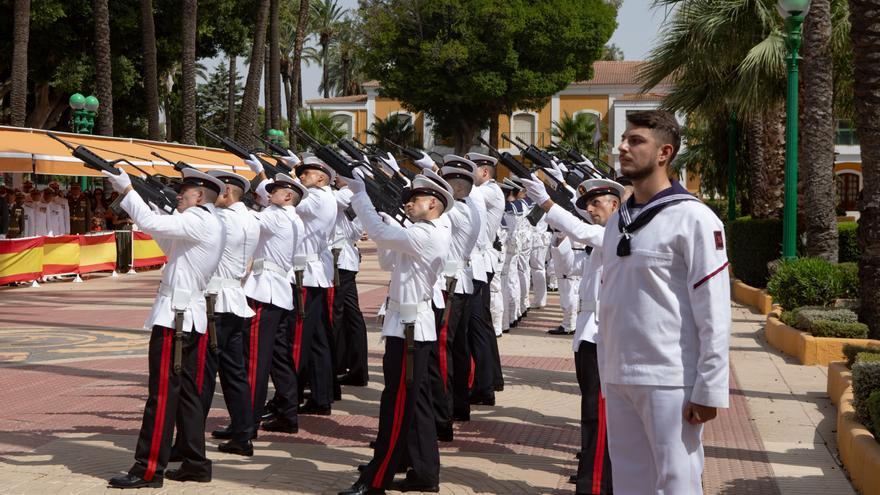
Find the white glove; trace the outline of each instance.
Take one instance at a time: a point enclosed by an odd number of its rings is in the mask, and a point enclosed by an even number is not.
[[[422,156],[420,159],[413,161],[416,165],[423,169],[432,169],[435,167],[435,163],[429,155],[422,151]]]
[[[549,195],[543,182],[537,178],[536,174],[532,174],[532,178],[531,180],[523,178],[520,180],[525,187],[527,192],[527,196],[533,200],[537,205],[541,205],[550,199]]]
[[[284,164],[293,169],[302,162],[292,151],[288,150],[287,152],[287,156],[280,156],[279,158]]]
[[[543,169],[542,170],[549,175],[554,178],[557,182],[561,183],[564,182],[563,173],[559,166],[555,162],[551,162],[551,168]]]
[[[353,194],[357,194],[366,191],[362,170],[356,169],[352,172],[353,177],[347,180],[349,189]]]
[[[106,176],[111,184],[112,187],[117,193],[122,194],[128,186],[131,186],[131,181],[129,176],[122,168],[118,169],[120,173],[117,175],[111,173],[107,171],[102,170],[102,174]]]
[[[390,225],[397,222],[388,214],[384,212],[378,212],[378,214],[382,220],[384,224]]]
[[[263,165],[262,164],[255,155],[251,154],[249,158],[244,160],[244,163],[249,167],[251,171],[258,175],[264,171]]]
[[[359,162],[355,167],[357,171],[361,172],[362,176],[363,177],[375,178],[374,177],[373,173],[370,169],[369,165],[363,163],[363,162]]]
[[[388,151],[387,157],[383,156],[378,156],[379,159],[387,166],[392,169],[395,173],[399,172],[400,168],[396,160],[392,154]]]

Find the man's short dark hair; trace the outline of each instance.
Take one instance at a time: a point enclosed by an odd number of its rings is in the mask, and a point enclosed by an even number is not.
[[[670,164],[679,151],[681,142],[681,129],[679,124],[672,113],[659,110],[651,110],[647,111],[629,113],[626,117],[627,122],[636,127],[646,128],[652,130],[655,137],[663,144],[669,144],[673,146],[673,153],[669,160]]]

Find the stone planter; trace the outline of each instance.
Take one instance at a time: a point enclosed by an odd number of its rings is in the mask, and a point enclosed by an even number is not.
[[[786,325],[780,321],[775,313],[768,316],[765,326],[765,338],[770,345],[781,352],[795,358],[802,365],[827,365],[836,361],[841,361],[845,359],[842,350],[846,344],[855,344],[866,345],[871,344],[880,345],[880,341],[869,339],[856,339],[821,337],[815,337],[807,333]]]
[[[852,406],[851,374],[843,362],[836,362],[829,365],[828,374],[828,393],[838,409],[837,424],[837,441],[841,460],[852,481],[855,488],[865,494],[871,494],[880,493],[880,445],[866,427],[859,422]]]

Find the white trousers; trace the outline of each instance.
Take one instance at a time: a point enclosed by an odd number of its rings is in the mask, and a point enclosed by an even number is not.
[[[548,246],[541,245],[539,246],[534,246],[530,254],[529,265],[531,276],[532,299],[530,303],[531,307],[543,308],[547,303],[547,286],[546,265],[547,255],[549,250]]]
[[[701,479],[704,457],[701,437],[703,425],[691,425],[684,420],[683,412],[692,391],[692,387],[668,387],[641,385],[625,385],[604,383],[609,451],[612,462],[613,488],[616,495],[702,495]]]
[[[496,336],[502,335],[502,328],[504,309],[504,304],[502,288],[502,277],[500,272],[496,272],[489,286],[490,292],[490,313],[491,315],[493,328]]]
[[[579,293],[579,289],[581,278],[580,276],[562,278],[558,279],[560,304],[563,313],[562,326],[566,331],[574,331],[576,327]]]
[[[503,268],[504,275],[501,279],[503,302],[503,311],[502,326],[505,330],[510,327],[510,323],[517,319],[520,313],[519,308],[520,302],[519,276],[517,272],[516,258],[510,254],[505,261]]]
[[[552,255],[548,256],[548,260],[546,268],[546,273],[547,287],[554,290],[558,289],[558,285],[555,267],[555,263]]]
[[[530,307],[529,301],[530,283],[531,281],[529,263],[531,248],[525,248],[516,256],[517,270],[519,278],[519,289],[520,293],[519,312],[518,317]]]

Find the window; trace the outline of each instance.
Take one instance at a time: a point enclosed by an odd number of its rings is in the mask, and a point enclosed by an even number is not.
[[[354,119],[353,115],[348,114],[344,113],[338,113],[331,116],[331,119],[341,125],[346,130],[348,139],[354,136]]]
[[[842,173],[836,176],[836,183],[838,199],[842,208],[847,211],[852,211],[857,209],[857,204],[859,192],[860,176],[853,173]]]
[[[853,125],[852,121],[846,120],[838,120],[837,125],[837,130],[835,140],[835,145],[859,145],[859,140]]]
[[[534,144],[535,142],[536,119],[534,115],[521,113],[513,116],[512,123],[512,137],[515,141],[517,137],[529,144]]]

